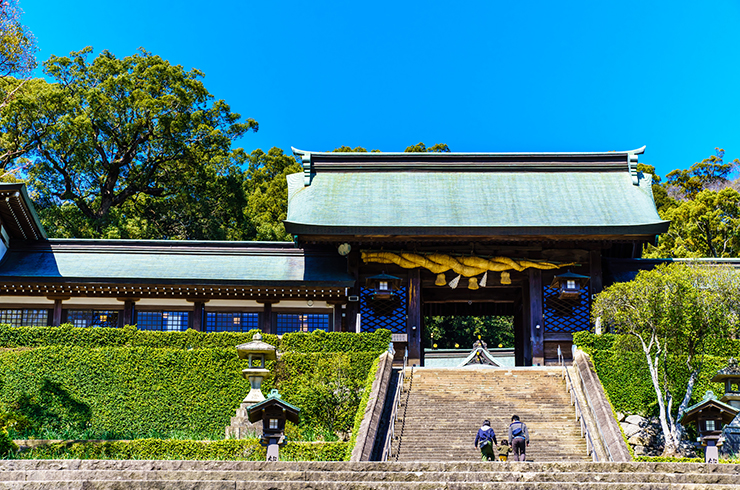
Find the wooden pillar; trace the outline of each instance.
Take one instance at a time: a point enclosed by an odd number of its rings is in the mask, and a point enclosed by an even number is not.
[[[531,326],[530,289],[529,285],[530,283],[528,275],[527,278],[523,281],[522,294],[521,327],[521,357],[523,366],[532,366],[532,349]]]
[[[530,330],[532,350],[532,365],[544,365],[544,333],[543,310],[543,298],[542,275],[540,269],[530,268],[529,273]]]
[[[602,273],[601,250],[597,249],[598,250],[591,250],[589,258],[590,264],[590,279],[589,286],[591,295],[599,294],[603,288],[603,277]]]
[[[348,289],[348,296],[359,297],[360,293],[359,269],[360,257],[358,250],[352,250],[347,256],[347,272],[353,277],[355,281],[354,285]],[[349,301],[345,310],[346,314],[346,318],[347,331],[352,332],[356,332],[356,325],[357,315],[359,312],[359,301]]]
[[[408,284],[407,334],[407,338],[409,354],[409,359],[417,359],[420,364],[422,356],[421,337],[421,291],[420,268],[410,269],[408,275],[409,279]]]
[[[525,340],[527,336],[524,330],[523,298],[522,298],[521,291],[519,296],[514,303],[514,315],[513,319],[514,327],[514,334],[515,338],[514,342],[515,352],[515,366],[522,366],[526,365],[525,360]]]
[[[118,300],[123,302],[123,316],[122,320],[124,325],[132,325],[136,322],[136,318],[134,314],[134,309],[139,298],[117,298]]]
[[[200,332],[204,331],[203,319],[204,311],[204,301],[195,301],[193,309],[193,319],[192,323],[193,329]]]
[[[63,318],[63,309],[62,305],[63,301],[70,299],[70,296],[47,296],[47,299],[54,301],[54,305],[52,313],[52,326],[58,326],[62,324]]]
[[[342,321],[343,307],[344,301],[341,302],[327,301],[327,305],[328,304],[333,306],[332,329],[335,332],[342,332]]]
[[[262,333],[267,334],[274,334],[272,322],[272,306],[273,302],[269,301],[257,301],[263,303],[263,311],[261,317],[261,329]]]

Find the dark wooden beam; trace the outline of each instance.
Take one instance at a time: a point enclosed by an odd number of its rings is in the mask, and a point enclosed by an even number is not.
[[[277,333],[273,331],[272,318],[272,302],[267,302],[267,300],[264,304],[263,311],[261,317],[261,331],[266,334],[270,334]]]
[[[544,365],[544,338],[543,334],[544,330],[543,313],[543,296],[542,273],[540,269],[529,269],[529,289],[530,329],[532,351],[532,365]]]
[[[602,261],[601,256],[601,249],[590,250],[590,284],[589,284],[591,295],[598,294],[602,291],[603,287]]]
[[[409,270],[408,291],[407,330],[407,334],[409,354],[409,358],[421,360],[422,353],[421,348],[421,327],[422,329],[421,303],[420,270],[417,268]]]
[[[333,323],[332,327],[334,332],[342,332],[342,314],[343,310],[341,304],[335,304],[333,307]]]

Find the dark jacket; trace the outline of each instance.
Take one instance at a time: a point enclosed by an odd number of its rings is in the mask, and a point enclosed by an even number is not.
[[[511,446],[513,439],[517,437],[524,438],[527,444],[529,443],[529,435],[527,427],[523,422],[518,421],[510,424],[508,431],[508,439]],[[521,428],[521,434],[514,436],[513,431],[518,428]]]
[[[478,447],[479,441],[481,444],[486,441],[492,441],[493,445],[497,445],[497,442],[494,430],[490,427],[484,425],[479,429],[474,442],[475,447]]]

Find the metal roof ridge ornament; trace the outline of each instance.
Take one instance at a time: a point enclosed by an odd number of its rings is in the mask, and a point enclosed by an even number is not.
[[[294,147],[290,147],[294,155],[301,160],[304,176],[304,187],[310,186],[311,182],[311,152],[300,150]]]

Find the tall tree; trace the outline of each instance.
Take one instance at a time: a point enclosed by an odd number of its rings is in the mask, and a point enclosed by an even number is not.
[[[737,257],[740,253],[740,192],[728,187],[718,191],[704,190],[698,193],[693,199],[680,201],[661,210],[661,218],[671,221],[668,232],[660,236],[656,247],[651,246],[646,249],[645,258],[697,258],[702,257],[725,258]]]
[[[725,150],[716,146],[714,155],[695,163],[688,170],[674,170],[666,175],[666,188],[677,193],[679,198],[692,199],[703,190],[718,190],[728,185],[730,174],[740,166],[740,160],[736,159],[728,163],[724,163]]]
[[[435,152],[439,153],[451,151],[447,144],[439,143],[434,145],[430,147],[426,147],[424,143],[422,142],[408,147],[403,152]]]
[[[67,57],[52,57],[44,63],[44,71],[55,83],[36,82],[28,85],[2,110],[0,124],[4,153],[14,156],[1,162],[5,167],[19,163],[19,157],[33,159],[27,173],[43,199],[50,205],[75,206],[88,227],[97,235],[110,223],[113,216],[136,198],[147,196],[162,198],[175,195],[194,177],[209,174],[207,167],[215,161],[228,161],[232,139],[259,128],[253,119],[242,120],[223,100],[214,100],[201,81],[203,74],[197,70],[188,71],[146,51],[120,59],[105,50],[90,63],[86,60],[92,49],[88,47]]]
[[[737,333],[737,312],[740,307],[740,276],[733,268],[691,266],[683,264],[663,265],[651,271],[641,271],[633,281],[613,284],[597,296],[592,309],[594,323],[601,321],[616,333],[628,335],[637,340],[647,363],[658,405],[659,417],[665,439],[665,455],[672,456],[678,453],[683,432],[679,420],[688,407],[701,369],[707,338],[730,338]],[[686,365],[689,373],[685,393],[672,392],[670,379],[676,363]],[[680,400],[675,412],[673,403]]]
[[[289,240],[293,238],[286,232],[282,222],[287,216],[287,174],[301,172],[301,167],[292,156],[285,155],[281,149],[273,147],[266,153],[261,150],[256,150],[249,156],[249,165],[244,183],[245,194],[248,196],[245,211],[254,229],[254,240]]]
[[[0,4],[0,77],[6,77],[12,75],[23,77],[27,77],[36,66],[35,54],[37,50],[36,41],[31,31],[21,23],[22,11],[19,6],[17,0],[3,0]]]

